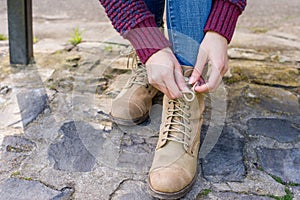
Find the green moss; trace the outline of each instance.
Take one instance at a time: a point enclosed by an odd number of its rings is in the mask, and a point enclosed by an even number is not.
[[[283,197],[279,197],[272,195],[270,195],[268,196],[277,200],[293,200],[293,194],[288,188],[287,186],[285,189],[286,195],[282,196]],[[279,177],[272,175],[270,175],[275,181],[283,185],[288,186],[299,186],[299,184],[290,182],[290,183],[284,181]]]
[[[21,174],[19,171],[16,171],[12,173],[11,176],[12,177],[13,177],[17,176]]]
[[[112,79],[114,76],[111,74],[105,74],[104,77],[108,79]]]
[[[3,34],[0,34],[0,41],[8,40],[8,37]]]
[[[250,32],[261,34],[259,33],[264,33],[268,32],[268,29],[261,27],[253,27],[249,29],[252,31]]]
[[[282,197],[278,197],[274,199],[278,200],[293,200],[293,196],[292,192],[288,189],[287,188],[285,189],[286,195]]]
[[[54,83],[47,86],[50,90],[57,90],[57,85]]]
[[[283,185],[286,185],[286,183],[279,177],[272,175],[270,175],[275,181]]]
[[[8,152],[11,152],[20,153],[24,151],[20,148],[14,147],[10,145],[8,145],[6,149]]]
[[[34,180],[30,177],[21,177],[21,179],[28,181],[31,181]]]
[[[34,44],[38,42],[38,40],[35,36],[33,39],[33,42]]]
[[[300,186],[300,184],[291,182],[286,182],[284,181],[279,177],[272,175],[270,175],[275,181],[283,185],[288,186]]]
[[[247,81],[248,79],[249,78],[245,75],[243,73],[242,69],[239,67],[232,67],[230,73],[231,71],[232,76],[230,77],[224,77],[224,82],[227,84],[231,84],[242,81]]]
[[[247,81],[248,78],[246,76],[242,75],[234,75],[230,77],[224,77],[224,82],[227,84],[233,84],[237,82],[243,81]]]
[[[296,186],[294,187],[299,186],[300,186],[300,184],[295,183],[291,182],[287,183],[288,186]]]
[[[198,199],[201,199],[201,197],[206,196],[212,191],[210,189],[206,189],[202,191],[198,194]]]
[[[107,52],[112,52],[113,48],[112,45],[107,45],[109,46],[105,46],[104,50]]]
[[[256,168],[260,171],[264,171],[262,167],[260,166],[259,166]]]
[[[273,195],[267,195],[267,196],[276,200],[293,200],[293,194],[287,187],[285,190],[286,194],[287,195],[285,195],[281,197],[280,197]]]

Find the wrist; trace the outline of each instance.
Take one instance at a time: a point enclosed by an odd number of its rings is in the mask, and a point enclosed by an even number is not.
[[[135,49],[142,63],[144,63],[154,54],[164,48],[171,46],[170,42],[167,40],[156,25],[154,19],[152,18],[148,18],[150,19],[145,20],[138,24],[132,29],[127,32],[123,35],[124,38],[129,40]]]
[[[204,32],[213,31],[218,33],[223,36],[227,39],[227,43],[230,43],[231,40],[234,32],[237,21],[238,18],[241,13],[241,11],[238,7],[238,6],[230,2],[222,0],[215,0],[212,7],[211,13],[207,21],[206,25],[204,29]]]
[[[219,33],[214,31],[207,31],[205,34],[205,38],[209,39],[210,40],[217,40],[223,43],[226,43],[227,46],[227,41],[226,37]]]

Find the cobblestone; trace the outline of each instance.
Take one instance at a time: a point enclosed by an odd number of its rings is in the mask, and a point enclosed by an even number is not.
[[[0,199],[83,199],[100,200],[113,199],[117,200],[154,199],[147,193],[147,174],[152,162],[153,154],[156,145],[161,118],[162,104],[162,94],[158,94],[154,99],[149,119],[140,125],[130,127],[118,126],[110,120],[109,115],[112,100],[120,91],[130,76],[131,69],[127,67],[127,57],[119,54],[129,45],[112,28],[102,9],[87,3],[83,5],[81,1],[75,0],[70,5],[86,7],[85,11],[90,10],[88,19],[85,12],[78,13],[76,9],[68,7],[67,1],[57,4],[68,11],[63,12],[54,6],[49,9],[49,0],[35,4],[35,28],[37,40],[35,47],[35,63],[28,66],[9,66],[8,61],[8,41],[0,41]],[[284,197],[287,189],[291,191],[295,200],[299,199],[300,168],[299,163],[300,134],[299,85],[299,52],[300,46],[299,17],[294,15],[299,9],[298,0],[272,2],[269,15],[264,9],[265,2],[254,0],[249,2],[246,12],[240,19],[234,39],[229,49],[230,71],[224,79],[224,94],[208,95],[201,141],[214,147],[206,154],[202,153],[198,161],[198,171],[195,185],[183,199],[249,199],[268,200],[272,197]],[[70,33],[76,25],[85,30],[83,43],[71,48],[68,42]],[[0,0],[0,34],[6,32],[5,0]],[[206,135],[212,130],[223,130],[221,135]],[[217,110],[223,101],[225,110]],[[97,18],[90,13],[101,13]],[[205,140],[208,136],[214,140]],[[225,116],[222,120],[221,113]]]

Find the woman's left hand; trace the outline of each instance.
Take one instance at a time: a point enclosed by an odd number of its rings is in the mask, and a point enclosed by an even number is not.
[[[218,33],[209,31],[206,34],[199,48],[197,59],[194,69],[189,81],[190,84],[193,84],[202,78],[201,77],[207,62],[210,61],[212,66],[211,73],[207,82],[199,86],[195,86],[195,91],[200,93],[205,92],[210,92],[215,91],[221,82],[224,75],[228,70],[228,57],[227,52],[228,46],[226,38],[219,34]]]

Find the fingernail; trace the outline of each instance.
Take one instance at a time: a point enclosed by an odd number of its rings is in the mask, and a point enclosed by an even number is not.
[[[189,84],[192,84],[196,81],[194,77],[193,76],[189,78]]]

